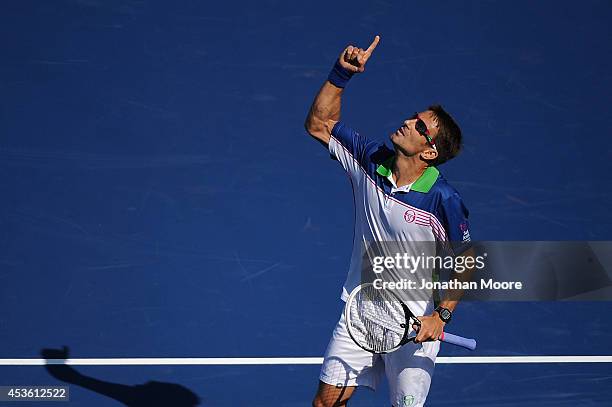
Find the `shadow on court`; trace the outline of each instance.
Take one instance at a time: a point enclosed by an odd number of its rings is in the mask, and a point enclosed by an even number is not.
[[[154,381],[150,381],[140,385],[127,385],[99,380],[82,374],[70,366],[62,363],[68,358],[69,349],[65,347],[61,349],[43,349],[41,353],[42,357],[47,360],[46,369],[50,375],[61,381],[87,389],[118,401],[128,406],[135,407],[154,406],[165,406],[188,407],[200,405],[200,398],[189,389],[179,384]]]

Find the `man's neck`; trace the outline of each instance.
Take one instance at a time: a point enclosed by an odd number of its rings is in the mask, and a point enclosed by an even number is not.
[[[412,183],[418,179],[423,173],[427,169],[428,165],[417,155],[409,157],[400,154],[396,154],[392,170],[393,177],[398,188]]]

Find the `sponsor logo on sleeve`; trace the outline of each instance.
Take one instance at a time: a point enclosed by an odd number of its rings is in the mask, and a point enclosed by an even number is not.
[[[471,241],[470,232],[469,234],[469,229],[467,221],[463,221],[459,226],[459,227],[463,234],[462,240],[465,242],[467,242]]]

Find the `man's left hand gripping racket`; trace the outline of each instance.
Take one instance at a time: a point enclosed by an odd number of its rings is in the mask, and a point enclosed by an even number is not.
[[[416,317],[392,290],[376,289],[373,284],[367,283],[356,287],[351,293],[345,307],[345,318],[349,334],[356,344],[365,350],[374,353],[391,353],[403,345],[415,339],[416,335],[413,325],[420,325],[420,321]],[[444,332],[439,339],[444,342],[449,343],[472,350],[476,349],[476,340],[467,338]]]

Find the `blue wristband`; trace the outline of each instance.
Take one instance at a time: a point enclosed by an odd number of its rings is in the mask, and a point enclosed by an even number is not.
[[[355,73],[343,68],[338,60],[336,62],[331,71],[328,77],[328,81],[337,87],[342,88],[346,86],[348,82]]]

